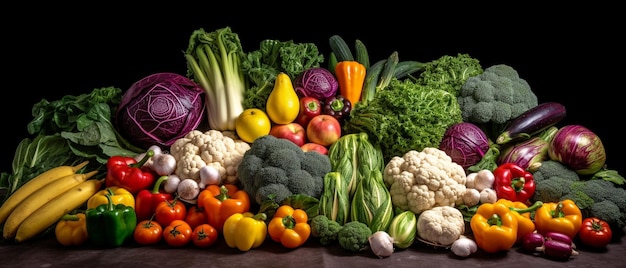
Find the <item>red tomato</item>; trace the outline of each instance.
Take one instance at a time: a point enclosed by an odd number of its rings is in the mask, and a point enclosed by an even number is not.
[[[196,205],[194,205],[189,208],[186,215],[185,220],[191,227],[193,229],[202,224],[204,224],[208,223],[208,221],[204,208],[201,208]]]
[[[163,230],[163,237],[167,244],[174,247],[181,247],[187,245],[191,240],[193,231],[189,225],[183,220],[174,220]]]
[[[196,227],[193,231],[191,239],[192,242],[195,246],[203,248],[208,247],[216,243],[218,237],[218,233],[216,229],[210,225],[205,223],[206,224],[201,224]]]
[[[162,201],[157,204],[155,211],[155,216],[154,220],[163,226],[168,226],[172,221],[177,220],[184,220],[186,216],[187,210],[185,204],[179,200],[175,199],[176,200],[172,200]]]
[[[608,223],[605,221],[595,217],[586,218],[582,221],[582,225],[578,233],[579,239],[586,245],[596,248],[602,248],[609,244],[612,238],[612,231]]]
[[[163,230],[161,225],[158,222],[150,220],[143,220],[137,225],[134,231],[134,238],[137,243],[143,245],[148,245],[155,244],[161,241],[163,234],[162,235]]]

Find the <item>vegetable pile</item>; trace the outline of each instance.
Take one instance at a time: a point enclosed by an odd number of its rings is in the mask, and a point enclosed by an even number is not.
[[[352,47],[338,35],[329,36],[330,54],[323,56],[316,44],[268,39],[261,41],[257,50],[244,51],[238,35],[227,27],[211,31],[193,30],[185,54],[187,74],[158,73],[139,79],[125,92],[115,87],[94,89],[90,94],[68,96],[56,101],[42,100],[33,107],[33,120],[26,126],[31,137],[23,139],[15,153],[12,172],[0,173],[0,186],[5,190],[0,215],[4,239],[16,243],[50,234],[63,246],[78,246],[88,243],[102,248],[119,247],[129,244],[210,247],[220,238],[235,251],[244,252],[272,242],[293,250],[311,241],[323,246],[336,245],[350,253],[368,252],[379,258],[390,258],[394,252],[423,244],[443,248],[464,259],[476,253],[492,254],[520,247],[531,255],[563,261],[585,253],[572,243],[603,249],[626,224],[626,179],[606,165],[606,151],[599,136],[582,125],[559,125],[567,112],[559,102],[540,102],[522,73],[503,63],[485,67],[468,54],[445,55],[427,62],[401,59],[397,50],[384,59],[371,59],[363,42],[357,39]]]

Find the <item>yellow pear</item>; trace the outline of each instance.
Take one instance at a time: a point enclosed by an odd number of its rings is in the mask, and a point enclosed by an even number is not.
[[[281,72],[277,76],[273,89],[268,98],[266,105],[266,112],[271,121],[276,124],[287,124],[293,122],[298,116],[300,109],[300,105],[299,98],[294,88],[290,77],[286,74]]]

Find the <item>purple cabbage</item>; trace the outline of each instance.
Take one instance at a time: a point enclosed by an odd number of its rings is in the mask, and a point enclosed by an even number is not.
[[[168,146],[198,127],[204,118],[205,108],[205,90],[185,76],[173,73],[155,73],[137,81],[125,92],[118,107],[115,118],[116,129],[128,140],[136,146],[146,149],[153,145]]]
[[[466,170],[480,161],[489,148],[489,141],[487,136],[477,125],[467,122],[462,122],[453,125],[446,129],[446,131],[438,148],[451,157],[452,161],[462,166]]]
[[[521,141],[517,143],[509,143],[504,145],[497,160],[497,164],[500,165],[506,163],[513,163],[531,172],[535,172],[540,167],[542,162],[548,159],[548,149],[551,141],[558,130],[556,126],[551,126],[540,134],[539,136],[535,136],[527,140]]]
[[[336,95],[338,88],[338,82],[332,73],[326,69],[321,67],[312,67],[314,68],[309,68],[296,77],[294,83],[294,87],[298,95],[303,96],[310,96],[320,100],[324,100],[328,97]]]
[[[606,153],[603,144],[598,136],[589,129],[581,125],[568,125],[559,129],[552,140],[549,147],[548,152],[550,159],[558,161],[574,170],[580,175],[590,175],[595,173],[603,167],[606,161]]]

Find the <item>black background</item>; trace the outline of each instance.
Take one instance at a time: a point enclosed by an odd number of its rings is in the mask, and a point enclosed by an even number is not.
[[[578,124],[588,127],[602,139],[606,149],[608,166],[624,175],[624,144],[621,137],[624,120],[622,93],[623,71],[623,20],[614,6],[556,6],[552,8],[541,6],[472,6],[455,8],[455,4],[430,8],[384,1],[365,9],[365,3],[354,3],[342,6],[321,2],[298,8],[290,8],[290,4],[274,2],[257,6],[231,1],[201,7],[189,4],[159,6],[151,4],[138,8],[91,3],[90,7],[49,4],[27,4],[12,10],[4,10],[3,23],[4,105],[0,106],[4,128],[4,142],[0,143],[1,160],[0,171],[8,171],[18,142],[28,136],[25,125],[32,119],[31,107],[41,99],[56,100],[65,95],[87,93],[95,88],[113,86],[126,90],[134,82],[155,72],[186,73],[186,65],[183,55],[192,31],[199,28],[209,31],[228,26],[239,35],[245,51],[255,50],[262,39],[293,40],[297,42],[314,42],[325,55],[329,53],[328,37],[337,33],[349,42],[358,38],[365,43],[373,60],[382,59],[397,50],[401,60],[429,61],[446,54],[467,53],[476,58],[486,67],[495,64],[508,64],[517,70],[522,78],[526,79],[541,102],[556,101],[566,105],[568,116],[559,125]]]

